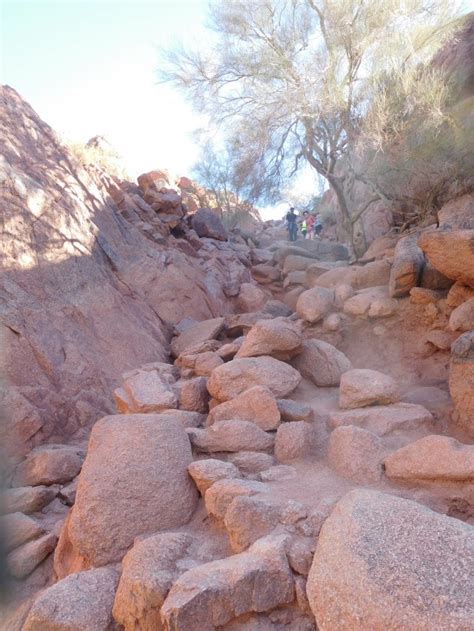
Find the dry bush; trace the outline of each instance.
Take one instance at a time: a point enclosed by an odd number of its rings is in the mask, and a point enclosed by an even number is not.
[[[107,173],[120,179],[130,179],[125,168],[121,162],[121,157],[113,148],[99,144],[92,144],[88,143],[73,142],[67,143],[68,148],[76,162],[82,166],[93,166]]]

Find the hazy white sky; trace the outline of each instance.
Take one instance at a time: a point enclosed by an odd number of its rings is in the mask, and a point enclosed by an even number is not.
[[[201,123],[183,97],[167,86],[157,84],[158,48],[171,46],[181,38],[186,42],[202,35],[206,3],[198,0],[2,0],[2,48],[1,81],[14,87],[54,129],[69,139],[84,142],[96,134],[104,135],[123,156],[129,172],[134,175],[155,168],[167,168],[180,174],[186,174],[197,158],[199,149],[192,141],[191,132]]]
[[[174,175],[188,175],[199,154],[199,148],[193,140],[192,131],[204,123],[181,95],[169,86],[157,84],[158,49],[171,47],[179,42],[198,45],[208,38],[205,28],[207,0],[1,0],[1,34],[0,81],[13,87],[29,102],[42,118],[66,139],[76,142],[84,142],[97,134],[105,136],[123,157],[128,172],[133,176],[152,169],[166,168]],[[313,190],[313,179],[305,177],[306,186]],[[267,217],[276,216],[271,209],[263,213]],[[275,212],[277,216],[282,215],[286,207]]]

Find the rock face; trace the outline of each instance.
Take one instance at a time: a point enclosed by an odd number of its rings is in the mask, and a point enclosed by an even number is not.
[[[191,461],[191,449],[185,430],[179,422],[168,419],[162,420],[159,415],[148,414],[144,415],[125,415],[105,417],[95,425],[91,434],[87,455],[78,485],[76,502],[72,510],[68,533],[73,548],[91,565],[98,566],[120,560],[138,535],[180,526],[189,520],[196,506],[197,492],[187,473],[187,468]]]
[[[162,614],[166,627],[175,631],[211,631],[226,624],[241,615],[252,612],[265,612],[292,601],[294,597],[294,583],[284,549],[285,537],[268,537],[258,541],[248,551],[189,570],[179,577],[173,586],[162,608]]]
[[[366,369],[354,369],[344,373],[341,378],[339,403],[340,407],[345,409],[362,407],[370,405],[377,405],[393,403],[397,402],[400,397],[399,389],[397,383],[389,376],[374,370]]]
[[[4,158],[0,167],[0,180],[11,183],[1,189],[2,220],[0,296],[5,307],[3,312],[2,345],[8,355],[4,377],[9,386],[6,417],[8,424],[6,431],[12,451],[23,455],[33,446],[46,442],[53,436],[59,441],[113,411],[110,393],[125,371],[150,362],[167,359],[167,328],[188,315],[201,320],[232,312],[233,308],[223,290],[227,283],[249,281],[249,272],[240,260],[233,244],[208,240],[192,245],[194,232],[187,237],[174,238],[168,226],[169,215],[156,212],[145,200],[143,190],[131,183],[124,183],[122,188],[104,172],[80,165],[51,129],[13,89],[5,86],[0,89],[0,152]]]
[[[296,388],[301,380],[300,374],[292,367],[272,357],[263,356],[255,358],[237,358],[217,368],[212,372],[208,384],[209,394],[219,401],[227,401],[234,398],[243,392],[256,385],[266,386],[277,398],[284,398]]]
[[[416,629],[428,631],[432,629],[471,629],[474,612],[472,589],[474,578],[474,528],[457,520],[433,512],[414,502],[372,491],[358,490],[349,493],[341,499],[322,527],[307,584],[308,599],[319,629],[323,631],[335,629],[359,630],[376,629]]]
[[[72,629],[92,631],[104,631],[113,627],[112,608],[119,575],[113,568],[101,568],[70,575],[44,591],[34,603],[22,628],[26,631],[37,631],[49,629],[57,631],[68,631]]]
[[[470,440],[474,439],[474,332],[467,332],[459,337],[453,344],[451,348],[451,356],[449,382],[450,393],[455,405],[455,412],[454,419],[457,429],[465,435]]]
[[[459,281],[469,286],[474,288],[474,230],[455,230],[443,231],[439,231],[427,232],[420,237],[418,244],[423,251],[430,262],[435,268],[447,277],[455,281]]]
[[[312,339],[304,342],[302,352],[293,362],[294,367],[304,376],[317,385],[322,387],[339,386],[341,375],[352,368],[352,364],[343,353],[330,344],[321,340]]]

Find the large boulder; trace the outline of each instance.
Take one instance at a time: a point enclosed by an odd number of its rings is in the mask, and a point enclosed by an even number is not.
[[[422,250],[417,246],[417,235],[410,235],[399,240],[395,248],[394,259],[390,273],[389,288],[390,296],[397,298],[408,295],[411,289],[419,285],[425,261]]]
[[[305,377],[318,386],[325,387],[338,386],[343,373],[353,368],[348,358],[340,351],[330,344],[321,340],[311,339],[304,342],[302,353],[292,361],[293,366]]]
[[[417,503],[375,491],[357,490],[349,493],[340,500],[322,527],[307,584],[308,599],[319,629],[326,631],[345,629],[353,631],[413,629],[427,631],[434,629],[471,629],[474,616],[474,601],[472,597],[472,586],[474,582],[474,528],[458,520],[433,512]]]
[[[137,542],[125,556],[122,562],[122,572],[113,607],[113,615],[115,620],[124,627],[125,631],[165,631],[161,618],[160,609],[174,581],[180,574],[177,564],[186,553],[192,541],[192,536],[182,533],[162,533]]]
[[[78,484],[76,500],[72,510],[68,530],[68,536],[74,549],[90,565],[99,566],[120,560],[137,536],[181,526],[190,519],[197,502],[197,492],[187,472],[187,468],[192,459],[189,438],[180,422],[153,414],[107,416],[94,425],[90,438],[87,455]]]
[[[301,380],[301,375],[293,368],[287,364],[271,357],[264,356],[253,358],[237,358],[213,370],[208,382],[208,388],[210,395],[219,401],[227,401],[234,398],[243,392],[256,385],[266,386],[277,398],[284,398],[298,386]]]
[[[334,292],[330,289],[322,287],[315,287],[302,293],[297,300],[296,311],[299,317],[303,320],[312,324],[316,323],[324,318],[332,308],[334,303]]]
[[[417,481],[422,482],[435,482],[437,486],[451,482],[471,484],[474,482],[474,445],[465,445],[450,437],[439,435],[431,435],[422,438],[399,449],[386,458],[384,464],[387,477],[395,480],[413,483]]]
[[[222,241],[226,241],[228,238],[228,233],[217,213],[207,208],[201,208],[192,216],[192,226],[200,238],[201,237],[206,237]]]
[[[430,262],[436,269],[449,278],[455,281],[459,281],[474,288],[474,230],[466,230],[432,231],[424,233],[419,239],[418,244],[423,251]]]
[[[363,407],[371,405],[383,405],[397,402],[400,398],[399,386],[393,378],[378,371],[367,369],[353,369],[346,372],[341,376],[340,389],[339,405],[342,409]]]
[[[33,605],[23,627],[23,631],[69,631],[73,629],[79,631],[106,631],[113,628],[112,609],[116,589],[118,581],[118,572],[111,568],[101,568],[72,574],[43,591]]]
[[[451,345],[451,354],[449,384],[450,393],[455,406],[455,411],[453,418],[457,429],[469,440],[474,440],[474,330],[463,334]]]
[[[302,341],[302,335],[299,327],[297,324],[282,317],[272,319],[262,320],[256,323],[247,334],[242,345],[237,353],[236,357],[253,357],[265,355],[272,356],[283,360],[287,360],[296,355],[301,351]]]
[[[285,553],[286,536],[270,536],[259,540],[247,551],[217,561],[213,561],[187,571],[178,578],[168,595],[162,608],[162,614],[165,627],[177,631],[212,631],[227,624],[233,619],[252,612],[264,612],[292,602],[294,598],[294,582]]]
[[[253,422],[265,431],[276,429],[280,422],[281,417],[277,401],[271,391],[267,388],[263,386],[254,386],[231,400],[225,402],[213,407],[208,416],[208,425],[225,420],[235,419]]]

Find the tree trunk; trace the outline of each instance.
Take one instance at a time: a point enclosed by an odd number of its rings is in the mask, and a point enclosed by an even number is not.
[[[354,239],[354,228],[345,194],[342,186],[337,179],[328,175],[327,179],[336,196],[342,215],[342,227],[350,242],[353,252],[356,257],[359,256]]]

